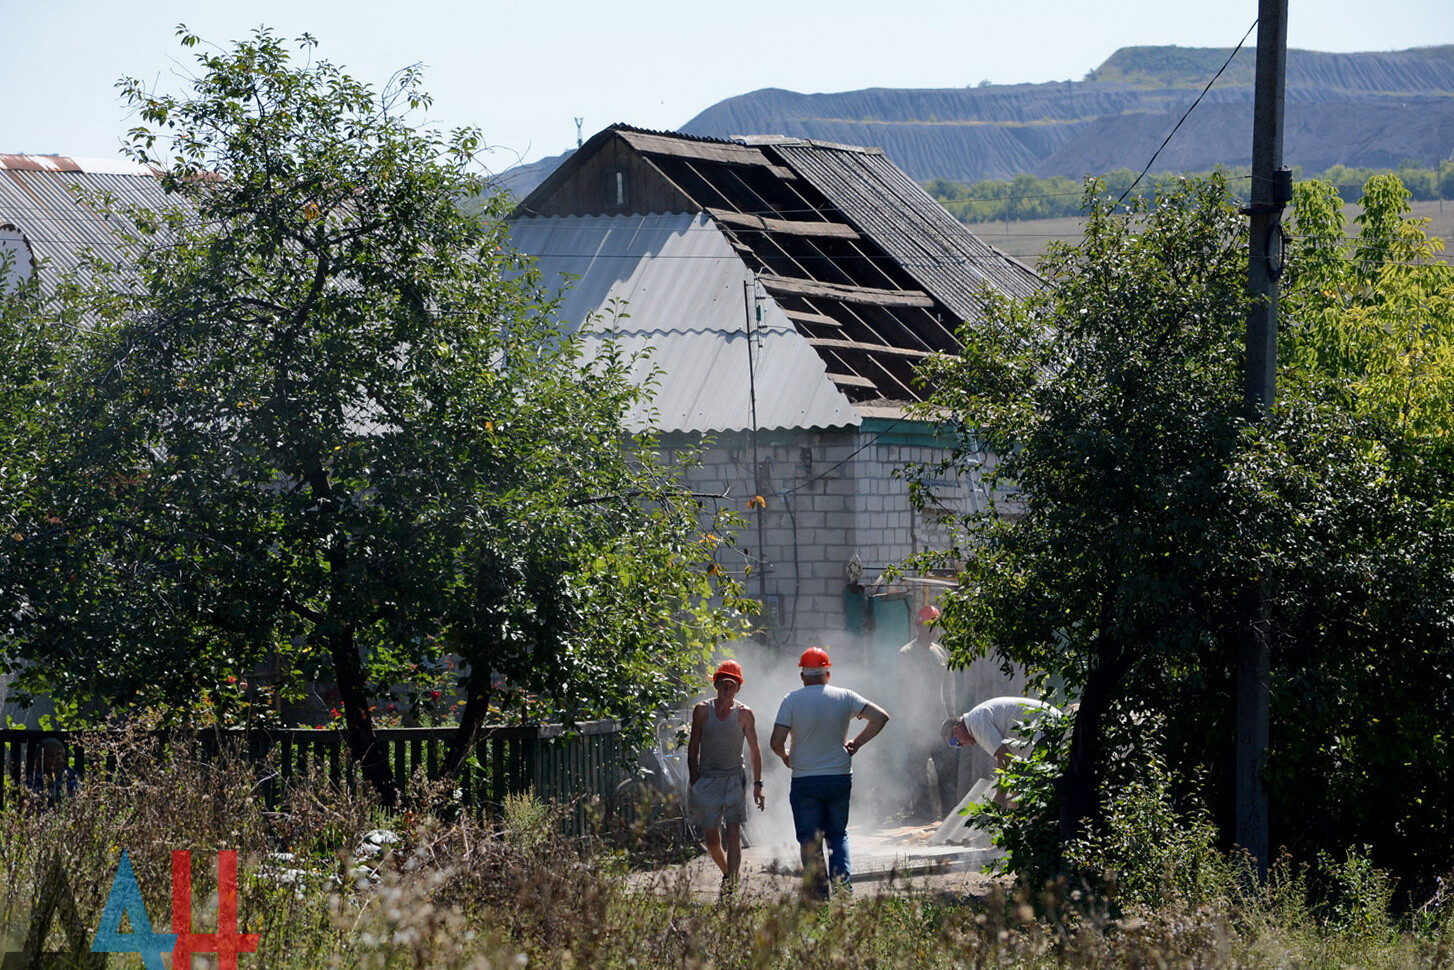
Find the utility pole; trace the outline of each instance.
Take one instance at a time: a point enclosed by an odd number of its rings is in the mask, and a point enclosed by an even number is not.
[[[1252,421],[1265,423],[1275,400],[1278,297],[1283,258],[1282,209],[1291,199],[1291,172],[1282,166],[1287,0],[1259,0],[1250,204],[1244,211],[1250,218],[1248,289],[1251,297],[1246,339],[1245,405]],[[1255,859],[1259,878],[1266,878],[1269,852],[1268,798],[1262,776],[1269,742],[1269,643],[1270,610],[1265,583],[1255,579],[1246,593],[1245,614],[1238,645],[1236,684],[1236,843]]]
[[[759,425],[757,411],[757,398],[755,386],[755,345],[761,326],[761,300],[757,292],[756,279],[743,281],[747,314],[746,325],[749,383],[750,421],[750,440],[754,495],[749,502],[749,510],[756,506],[757,563],[759,600],[765,610],[767,602],[767,561],[765,553],[764,522],[765,502],[761,503],[757,501],[763,494],[762,470],[758,448]],[[754,321],[758,327],[754,331]]]

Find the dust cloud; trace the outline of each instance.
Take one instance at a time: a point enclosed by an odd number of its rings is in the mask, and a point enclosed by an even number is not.
[[[751,845],[794,845],[792,820],[788,797],[792,773],[768,747],[778,707],[786,694],[802,686],[797,664],[802,649],[810,645],[824,645],[833,661],[830,684],[851,689],[890,712],[889,725],[856,756],[849,832],[869,832],[933,820],[927,812],[909,815],[911,772],[925,778],[929,770],[928,759],[915,766],[910,752],[922,752],[938,741],[937,730],[929,737],[910,737],[910,725],[917,725],[922,736],[928,723],[938,724],[945,703],[937,692],[927,697],[914,693],[896,668],[897,657],[866,658],[862,649],[835,646],[832,635],[820,638],[798,637],[800,646],[773,648],[748,640],[735,641],[714,657],[713,665],[730,656],[742,664],[745,681],[737,699],[753,711],[763,757],[766,810],[760,813],[750,804],[746,835]],[[941,759],[957,774],[958,755]],[[866,722],[854,720],[848,729],[851,738]],[[715,696],[708,688],[700,696]],[[958,777],[951,784],[957,789]]]

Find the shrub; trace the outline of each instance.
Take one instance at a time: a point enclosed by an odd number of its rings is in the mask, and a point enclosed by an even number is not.
[[[1125,907],[1154,908],[1174,899],[1196,906],[1224,903],[1236,897],[1239,875],[1233,862],[1217,848],[1218,829],[1204,808],[1196,805],[1179,812],[1174,802],[1170,773],[1153,738],[1146,745],[1134,775],[1115,789],[1109,800],[1102,829],[1065,848],[1066,861],[1074,869],[1097,879]]]

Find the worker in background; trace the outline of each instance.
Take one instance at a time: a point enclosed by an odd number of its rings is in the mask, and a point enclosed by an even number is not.
[[[761,754],[752,710],[735,699],[744,681],[741,665],[736,660],[726,660],[716,670],[712,678],[717,697],[699,702],[693,707],[687,753],[690,821],[700,830],[707,851],[722,873],[722,895],[729,895],[737,890],[741,859],[741,827],[746,819],[747,774],[744,767],[743,746],[746,742],[751,766],[753,796],[759,812],[765,808]]]
[[[957,802],[957,776],[954,752],[936,741],[936,733],[942,721],[954,713],[951,679],[948,669],[948,653],[933,639],[940,611],[935,605],[925,605],[917,612],[915,637],[898,651],[897,668],[899,689],[896,709],[904,711],[893,732],[900,740],[908,776],[905,808],[910,818],[918,820],[939,819]]]
[[[977,744],[995,758],[997,772],[1004,770],[1012,758],[1023,756],[1034,740],[1036,724],[1047,714],[1059,715],[1061,711],[1046,702],[1026,697],[996,697],[981,703],[963,715],[943,721],[941,735],[946,744],[954,748]],[[995,801],[1002,806],[1012,805],[1011,800],[997,784]]]
[[[826,899],[830,885],[846,889],[850,885],[851,867],[847,834],[852,783],[852,757],[883,729],[890,719],[887,711],[851,690],[829,685],[831,661],[824,647],[809,647],[800,657],[799,670],[802,687],[785,695],[776,716],[769,747],[793,771],[789,799],[803,866],[805,892]],[[853,719],[866,720],[866,725],[850,739],[847,728]],[[825,841],[828,855],[825,880],[823,853]]]

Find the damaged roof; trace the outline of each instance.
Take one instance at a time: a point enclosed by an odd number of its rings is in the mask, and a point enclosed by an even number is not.
[[[914,369],[929,353],[957,353],[956,328],[982,318],[984,287],[1020,297],[1040,286],[1035,272],[973,236],[878,150],[779,137],[754,137],[725,141],[617,126],[600,131],[519,205],[510,218],[519,226],[541,217],[642,216],[657,213],[701,213],[720,231],[744,268],[774,307],[819,356],[834,387],[855,404],[895,405],[924,399],[925,391],[915,383]],[[553,258],[570,254],[519,245],[523,251]]]

